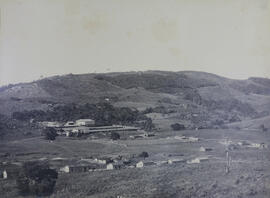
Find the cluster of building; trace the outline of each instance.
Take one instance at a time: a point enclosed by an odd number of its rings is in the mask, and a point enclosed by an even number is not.
[[[132,131],[137,131],[138,129],[139,128],[128,126],[119,125],[103,126],[96,126],[95,120],[89,119],[78,119],[80,120],[73,121],[69,121],[65,123],[55,122],[42,122],[41,125],[43,127],[48,127],[55,128],[57,131],[58,135],[73,136],[78,136],[84,134],[96,133],[103,132],[113,132]]]
[[[95,126],[95,120],[89,119],[78,119],[80,120],[73,121],[69,121],[65,123],[63,123],[55,121],[46,121],[39,123],[44,127],[61,128],[64,127],[70,127],[87,126]]]

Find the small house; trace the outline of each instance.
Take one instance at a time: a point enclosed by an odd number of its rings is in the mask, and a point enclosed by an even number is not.
[[[209,157],[197,157],[199,158],[192,159],[187,161],[187,164],[196,164],[210,160],[207,158]]]
[[[185,162],[185,160],[183,159],[169,159],[168,162],[168,164],[179,163]]]
[[[19,174],[20,168],[21,165],[14,163],[8,163],[3,166],[1,167],[0,168],[1,177],[4,179],[13,179],[17,178]]]
[[[140,168],[144,167],[144,163],[141,161],[136,164],[136,168]]]
[[[3,179],[7,179],[8,177],[7,172],[8,171],[4,170],[2,175],[3,177]]]
[[[200,163],[200,159],[199,158],[195,158],[195,159],[188,160],[187,163],[188,164],[196,164]]]
[[[111,163],[107,165],[106,169],[109,170],[113,170],[114,168],[113,163],[112,165]]]
[[[153,133],[144,133],[144,136],[147,137],[152,137],[156,135]]]
[[[94,161],[100,164],[108,164],[113,162],[114,161],[110,158],[108,157],[104,157],[99,159],[97,157]]]
[[[199,151],[203,152],[207,152],[212,151],[212,148],[210,148],[200,147]]]
[[[61,168],[60,167],[60,172],[69,173],[70,171],[70,169],[68,165],[66,166],[65,166]]]
[[[158,165],[168,164],[168,161],[162,160],[164,161],[159,161],[155,163]]]

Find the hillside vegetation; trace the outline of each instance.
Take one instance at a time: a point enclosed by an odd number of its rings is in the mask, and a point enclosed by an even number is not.
[[[144,112],[147,116],[152,118],[157,124],[162,119],[164,128],[165,127],[177,122],[183,124],[189,128],[202,127],[202,128],[217,127],[225,127],[234,122],[238,122],[249,121],[255,119],[259,119],[267,122],[270,114],[270,79],[252,77],[246,80],[234,80],[207,73],[187,71],[181,72],[149,71],[144,72],[115,73],[97,74],[89,74],[57,76],[47,78],[30,83],[23,83],[7,86],[0,88],[0,113],[9,116],[16,112],[36,110],[49,111],[63,105],[75,104],[79,105],[92,104],[96,104],[102,102],[106,102],[116,107],[127,107],[141,111],[152,108],[153,112]]]

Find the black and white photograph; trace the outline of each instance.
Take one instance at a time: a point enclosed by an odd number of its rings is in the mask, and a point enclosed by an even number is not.
[[[0,197],[7,198],[270,198],[270,0],[0,0]]]

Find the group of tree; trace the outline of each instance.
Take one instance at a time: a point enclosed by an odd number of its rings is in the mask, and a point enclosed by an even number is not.
[[[155,129],[155,125],[153,123],[151,118],[147,118],[143,124],[143,125],[142,129],[146,131],[151,131]]]
[[[115,107],[108,103],[100,103],[96,104],[89,104],[79,105],[73,104],[61,105],[57,106],[51,110],[46,111],[40,110],[25,111],[19,112],[13,112],[12,117],[18,120],[27,121],[31,119],[38,121],[58,121],[65,122],[71,120],[75,120],[83,118],[91,118],[95,120],[97,125],[125,124],[132,123],[137,120],[141,120],[147,118],[143,114],[136,110],[126,107]]]
[[[58,173],[53,169],[49,168],[49,165],[46,163],[44,163],[33,161],[30,162],[26,162],[23,166],[19,173],[17,180],[16,178],[17,187],[19,191],[20,195],[27,196],[48,196],[52,194],[58,177]]]

